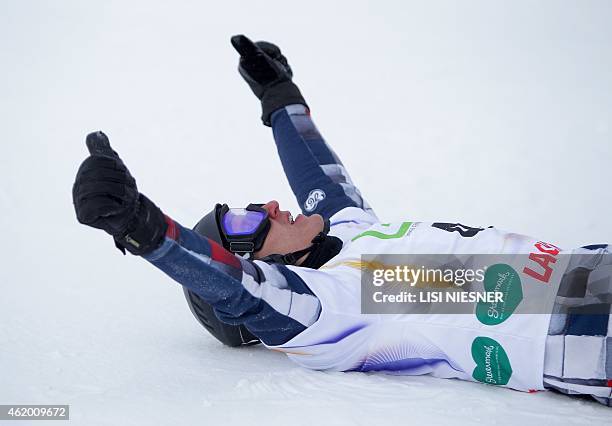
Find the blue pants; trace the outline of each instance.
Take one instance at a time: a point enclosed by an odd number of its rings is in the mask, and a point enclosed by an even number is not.
[[[612,406],[612,318],[610,314],[612,303],[612,253],[609,245],[599,245],[574,250],[567,271],[562,279],[556,300],[547,338],[544,371],[544,382],[546,387],[571,395],[589,395],[605,405]]]

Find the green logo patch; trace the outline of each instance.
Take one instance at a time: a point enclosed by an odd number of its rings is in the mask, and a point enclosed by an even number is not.
[[[360,238],[369,236],[374,237],[380,239],[394,239],[403,237],[407,233],[411,226],[413,222],[403,222],[395,233],[391,234],[387,234],[379,231],[373,230],[369,230],[359,234],[350,241],[354,241]],[[388,224],[381,224],[381,226],[389,227],[391,225],[387,223]]]
[[[486,325],[497,325],[509,318],[523,299],[522,287],[519,275],[512,267],[506,264],[496,264],[489,267],[485,273],[484,282],[484,287],[487,292],[498,292],[502,293],[502,301],[496,302],[478,302],[476,309],[476,315],[479,321]]]
[[[512,370],[508,356],[502,346],[496,340],[486,337],[477,337],[473,342],[471,348],[472,359],[477,363],[471,377],[480,382],[495,385],[503,385],[507,384],[512,374]]]

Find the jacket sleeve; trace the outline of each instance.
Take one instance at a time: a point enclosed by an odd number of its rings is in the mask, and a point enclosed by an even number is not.
[[[160,247],[143,257],[178,283],[199,295],[204,300],[212,305],[219,319],[230,324],[244,324],[248,330],[268,345],[276,345],[284,343],[303,331],[317,320],[321,309],[319,301],[298,275],[282,265],[271,265],[257,261],[249,261],[234,255],[215,242],[181,225],[167,217],[168,229],[164,240]]]
[[[374,213],[351,180],[341,161],[335,153],[327,144],[318,131],[312,120],[308,109],[302,105],[290,105],[274,112],[271,119],[273,132],[279,156],[285,173],[291,187],[304,214],[308,215],[317,213],[328,219],[336,213],[347,207],[358,207],[376,218]]]

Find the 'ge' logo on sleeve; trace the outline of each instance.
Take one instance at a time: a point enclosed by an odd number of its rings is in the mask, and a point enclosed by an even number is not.
[[[304,211],[311,212],[315,210],[320,201],[324,200],[326,196],[324,191],[320,189],[315,189],[310,192],[304,204]]]

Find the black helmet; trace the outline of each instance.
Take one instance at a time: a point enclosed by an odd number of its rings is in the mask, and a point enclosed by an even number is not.
[[[214,312],[214,308],[195,293],[184,287],[184,293],[191,311],[198,321],[217,339],[224,344],[229,346],[234,347],[259,343],[258,339],[246,329],[245,325],[232,325],[224,323],[218,319]],[[214,209],[202,218],[196,225],[193,230],[201,235],[211,239],[221,245],[226,246],[223,242],[217,218],[217,212],[220,205],[218,203]]]
[[[255,344],[260,342],[258,338],[248,331],[244,325],[235,325],[227,324],[218,319],[214,312],[214,308],[195,293],[184,287],[184,292],[191,311],[200,323],[217,339],[224,344],[232,347]],[[269,263],[293,264],[307,253],[307,258],[300,266],[317,269],[337,254],[342,249],[342,241],[335,237],[327,235],[329,228],[329,222],[325,221],[324,230],[313,239],[310,247],[286,255],[273,254],[259,260]],[[214,209],[203,217],[194,228],[195,232],[216,242],[235,254],[242,255],[249,252],[258,251],[270,228],[269,220],[261,227],[261,231],[249,249],[245,249],[245,242],[229,242],[224,236],[225,234],[221,228],[222,213],[228,210],[227,205],[217,204]],[[246,209],[262,210],[261,204],[250,204]]]

